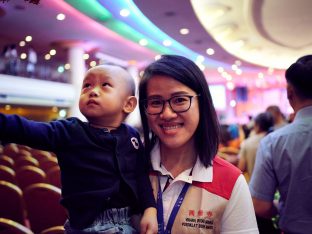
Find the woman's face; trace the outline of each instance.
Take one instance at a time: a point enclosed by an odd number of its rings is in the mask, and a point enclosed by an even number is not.
[[[170,107],[168,102],[165,102],[162,113],[155,115],[146,114],[150,128],[158,136],[161,145],[173,149],[178,149],[182,147],[194,147],[194,135],[199,123],[199,109],[197,93],[183,84],[168,76],[156,75],[149,80],[147,86],[147,99],[166,100],[173,97],[184,95],[194,96],[191,100],[191,105],[188,111],[180,113],[175,113]]]

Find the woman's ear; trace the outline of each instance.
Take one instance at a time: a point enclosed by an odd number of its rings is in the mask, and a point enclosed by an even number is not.
[[[128,114],[132,112],[133,112],[137,105],[137,98],[134,96],[129,96],[126,101],[125,106],[124,104],[123,111],[127,114]]]

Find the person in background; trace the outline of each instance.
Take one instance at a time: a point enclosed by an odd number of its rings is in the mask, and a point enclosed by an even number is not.
[[[143,216],[141,222],[141,233],[157,233],[157,223],[155,203],[148,175],[148,166],[145,159],[139,133],[133,128],[123,123],[128,114],[132,112],[137,104],[134,80],[127,71],[118,66],[100,65],[88,70],[83,81],[79,102],[80,111],[89,122],[84,122],[75,117],[62,120],[58,120],[47,123],[31,121],[16,115],[5,115],[0,113],[0,140],[26,145],[36,148],[53,152],[57,155],[62,175],[62,198],[61,203],[67,210],[69,214],[69,219],[64,226],[67,233],[81,234],[86,233],[136,233],[130,222],[130,215],[142,212]]]
[[[159,233],[177,233],[181,234],[204,233],[258,233],[257,224],[250,194],[246,181],[239,169],[217,156],[219,140],[219,124],[207,82],[202,72],[196,64],[185,57],[173,55],[163,55],[160,59],[149,65],[145,70],[139,86],[139,104],[142,121],[146,152],[151,160],[152,171],[150,175],[155,198],[157,202],[157,213],[159,229]]]
[[[279,214],[279,227],[285,233],[308,234],[312,233],[312,205],[311,201],[312,193],[312,166],[312,102],[312,55],[308,55],[300,58],[287,69],[285,75],[287,83],[287,95],[289,102],[296,114],[292,123],[267,135],[260,143],[257,153],[254,171],[249,186],[253,200],[256,213],[260,217],[271,218],[274,214]],[[274,197],[277,189],[279,191],[280,197],[278,207],[275,206]]]
[[[17,70],[18,56],[16,46],[15,44],[11,44],[7,49],[4,54],[4,58],[6,62],[5,74],[12,75],[16,76],[17,74]]]
[[[248,138],[242,142],[241,147],[239,151],[239,157],[238,168],[247,176],[245,176],[248,182],[250,180],[249,179],[252,174],[254,166],[256,155],[257,149],[261,139],[268,134],[270,130],[273,126],[274,122],[273,118],[271,114],[267,112],[265,112],[257,115],[254,119],[254,131],[255,133]]]
[[[274,119],[274,125],[272,129],[273,130],[279,129],[280,128],[286,125],[287,125],[287,121],[286,121],[285,117],[278,106],[274,105],[273,105],[266,107],[266,112],[270,112]]]
[[[27,60],[28,58],[27,66],[26,64],[26,69],[28,77],[34,77],[35,71],[35,66],[37,62],[37,54],[35,50],[34,50],[32,46],[29,46]]]

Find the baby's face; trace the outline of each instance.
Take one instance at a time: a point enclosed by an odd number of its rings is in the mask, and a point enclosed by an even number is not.
[[[84,79],[80,96],[79,105],[80,110],[83,115],[91,122],[100,122],[103,124],[112,124],[123,115],[123,107],[126,100],[129,95],[130,95],[129,86],[127,82],[121,74],[113,67],[109,67],[104,69],[100,67],[98,68],[89,70],[86,75]]]

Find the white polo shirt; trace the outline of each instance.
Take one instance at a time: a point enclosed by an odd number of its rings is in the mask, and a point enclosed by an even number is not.
[[[259,233],[254,210],[248,186],[245,179],[242,175],[239,175],[234,183],[235,183],[230,195],[229,199],[219,198],[220,195],[209,192],[213,196],[218,198],[212,199],[216,202],[220,201],[220,208],[226,204],[219,225],[221,227],[213,230],[206,229],[200,229],[201,234],[205,230],[204,233],[213,233],[217,230],[219,230],[223,233]],[[198,182],[205,185],[213,182],[213,167],[206,168],[203,166],[198,158],[193,168],[190,168],[184,171],[175,178],[166,169],[160,162],[160,151],[158,145],[155,146],[151,153],[151,158],[153,169],[161,174],[160,181],[162,191],[164,216],[164,222],[166,227],[169,217],[176,201],[185,183],[194,184]],[[182,222],[182,225],[195,226],[192,228],[196,231],[196,227],[201,226],[197,222],[204,219],[198,219],[198,216],[207,210],[207,205],[203,205],[204,209],[195,209],[188,210],[189,214],[192,215],[194,210],[195,219],[185,218],[185,220],[193,222]],[[201,207],[202,202],[201,199],[209,203],[210,196],[206,199],[202,197],[192,197],[192,203],[194,203],[194,207]],[[169,177],[172,179],[169,186],[163,191]],[[196,187],[196,185],[191,185],[189,189]],[[221,160],[226,163],[228,163],[218,157],[218,161]],[[225,164],[230,168],[235,166]],[[191,233],[191,230],[188,230],[184,233]],[[182,234],[180,228],[178,232]],[[213,206],[217,206],[215,203]]]

